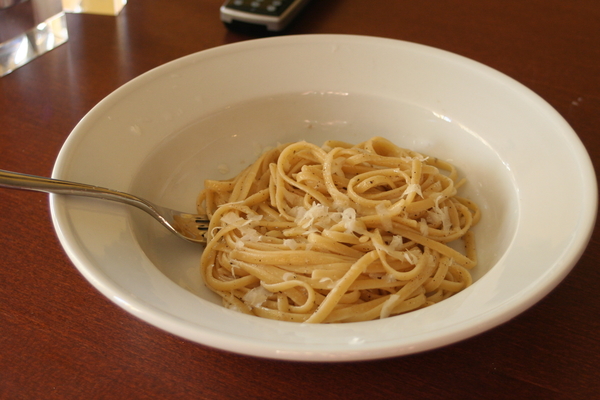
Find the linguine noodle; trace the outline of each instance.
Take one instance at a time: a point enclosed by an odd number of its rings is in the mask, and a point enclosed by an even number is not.
[[[470,271],[477,263],[472,228],[480,218],[479,208],[472,202],[457,196],[457,189],[466,181],[458,180],[455,168],[449,163],[398,147],[385,139],[376,137],[357,145],[329,140],[321,147],[305,142],[286,144],[267,151],[255,162],[233,179],[225,181],[207,180],[197,202],[199,213],[209,215],[211,222],[207,236],[208,242],[201,258],[201,273],[207,286],[221,296],[225,306],[245,313],[278,320],[313,323],[354,322],[388,317],[431,305],[447,298],[472,284]]]

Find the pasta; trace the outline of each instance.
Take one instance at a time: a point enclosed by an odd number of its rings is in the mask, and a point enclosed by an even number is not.
[[[376,137],[357,145],[328,140],[322,147],[306,142],[285,144],[264,152],[261,157],[231,181],[207,180],[197,200],[198,212],[209,216],[211,221],[207,235],[208,242],[201,258],[201,274],[207,286],[221,297],[225,307],[261,317],[279,320],[310,323],[356,322],[388,317],[428,306],[443,300],[472,284],[470,271],[477,264],[474,238],[471,228],[480,220],[480,211],[474,202],[457,196],[457,190],[466,180],[458,179],[456,169],[449,163],[401,148],[382,138]]]

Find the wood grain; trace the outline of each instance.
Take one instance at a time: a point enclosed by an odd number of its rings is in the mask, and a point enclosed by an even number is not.
[[[182,340],[143,323],[112,304],[87,283],[67,258],[59,244],[50,219],[47,195],[0,189],[0,399],[146,399],[197,398],[201,399],[284,398],[504,399],[509,398],[578,399],[597,398],[600,391],[600,301],[596,290],[600,279],[600,236],[597,228],[587,250],[570,275],[542,301],[512,321],[469,340],[426,353],[380,361],[328,365],[271,361],[229,354]],[[549,103],[571,124],[589,151],[596,166],[600,155],[600,3],[595,0],[539,0],[387,1],[378,3],[358,0],[314,0],[291,28],[290,34],[337,33],[379,36],[416,42],[454,52],[493,67],[531,88]],[[68,15],[70,41],[0,80],[0,168],[49,176],[60,148],[75,124],[101,99],[131,79],[159,65],[194,52],[253,37],[227,31],[218,19],[219,0],[131,0],[119,16]]]

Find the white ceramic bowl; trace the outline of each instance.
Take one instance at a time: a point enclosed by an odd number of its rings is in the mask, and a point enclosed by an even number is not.
[[[469,181],[463,194],[478,202],[484,214],[476,230],[480,264],[474,272],[476,282],[469,288],[436,306],[384,320],[348,324],[310,325],[267,320],[227,310],[201,282],[198,267],[202,247],[176,239],[140,210],[91,199],[51,196],[51,209],[58,236],[73,263],[98,290],[121,307],[148,323],[191,341],[236,353],[278,359],[314,361],[342,361],[384,358],[428,350],[465,339],[507,321],[537,302],[560,282],[576,263],[588,242],[596,215],[596,181],[589,157],[575,133],[556,111],[531,91],[501,73],[457,55],[416,44],[380,38],[334,35],[309,35],[254,40],[211,49],[170,62],[127,83],[98,104],[73,130],[58,158],[53,176],[132,192],[164,206],[194,212],[195,198],[206,178],[228,178],[255,159],[264,146],[305,139],[320,144],[327,138],[358,142],[373,136],[383,136],[401,146],[452,161]]]

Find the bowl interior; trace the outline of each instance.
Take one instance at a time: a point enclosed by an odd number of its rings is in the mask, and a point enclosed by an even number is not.
[[[479,134],[439,113],[397,100],[358,94],[309,92],[287,94],[257,99],[232,106],[206,116],[165,138],[142,164],[133,181],[132,191],[159,204],[194,213],[195,198],[203,187],[204,179],[226,179],[235,175],[258,157],[265,148],[276,144],[304,140],[321,145],[325,140],[335,139],[357,144],[374,136],[382,136],[403,147],[446,160],[457,166],[459,173],[470,181],[458,193],[477,202],[482,211],[482,220],[475,229],[480,264],[472,270],[474,281],[478,280],[496,264],[508,248],[514,236],[518,214],[517,190],[512,175],[501,158]],[[199,260],[201,249],[170,236],[159,224],[138,212],[131,212],[132,228],[141,248],[156,267],[176,284],[207,300],[220,302],[214,294],[203,286],[199,273]]]

